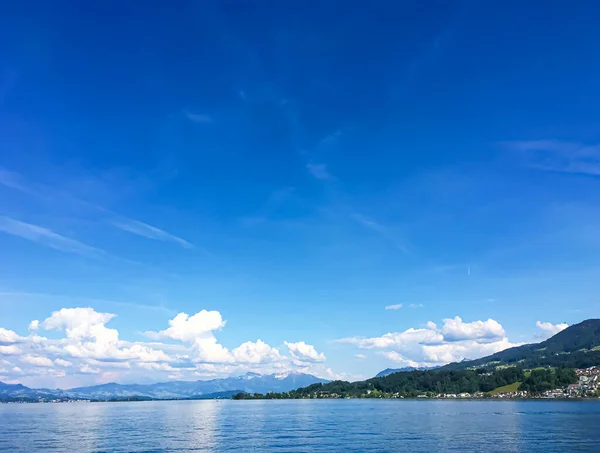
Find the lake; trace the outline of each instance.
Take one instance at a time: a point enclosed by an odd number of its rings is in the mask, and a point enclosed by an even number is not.
[[[20,404],[0,404],[0,451],[21,452],[217,452],[247,451],[252,452],[463,452],[600,452],[600,401],[474,401],[420,400],[325,400],[251,401],[207,400],[106,403]]]

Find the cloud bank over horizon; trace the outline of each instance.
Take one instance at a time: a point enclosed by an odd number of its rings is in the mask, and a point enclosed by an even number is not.
[[[259,339],[244,342],[231,350],[220,343],[215,335],[227,325],[219,311],[203,309],[192,315],[181,312],[169,320],[164,330],[143,332],[149,341],[128,341],[120,339],[118,330],[107,326],[114,318],[116,314],[98,312],[89,306],[56,310],[43,320],[32,320],[28,325],[29,333],[23,336],[12,330],[0,327],[0,380],[9,383],[23,383],[27,385],[65,388],[111,382],[142,382],[168,380],[194,380],[239,375],[249,371],[263,373],[304,372],[331,379],[351,379],[350,375],[334,372],[326,365],[327,357],[312,345],[302,341],[285,341],[281,346],[272,346]],[[437,365],[484,356],[521,344],[510,341],[502,325],[494,319],[466,322],[458,316],[444,319],[441,327],[431,321],[419,328],[410,328],[402,332],[391,332],[378,337],[350,337],[338,339],[337,343],[353,345],[360,351],[374,350],[378,356],[400,365],[419,367]],[[547,337],[562,330],[568,325],[537,321],[536,325]],[[355,358],[366,359],[366,354],[356,352]]]
[[[329,378],[342,377],[324,366],[325,355],[317,351],[314,346],[303,342],[283,342],[290,355],[284,355],[283,349],[271,346],[260,339],[245,342],[231,350],[219,343],[215,334],[227,324],[219,312],[202,310],[192,316],[181,312],[168,321],[168,328],[157,332],[149,331],[144,333],[150,341],[127,341],[120,339],[118,330],[106,326],[116,315],[112,313],[100,313],[89,307],[76,307],[57,310],[44,320],[32,320],[29,325],[29,334],[23,337],[12,330],[0,327],[0,380],[10,383],[22,383],[36,386],[67,387],[117,381],[154,380],[195,380],[238,375],[248,371],[267,373],[301,371]],[[48,337],[40,335],[41,330],[47,332]]]

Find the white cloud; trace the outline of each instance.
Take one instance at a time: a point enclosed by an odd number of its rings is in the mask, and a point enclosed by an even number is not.
[[[37,331],[39,328],[39,320],[32,320],[27,328],[31,331]]]
[[[15,332],[11,330],[0,328],[0,345],[8,345],[21,342],[25,339],[24,338],[20,336]]]
[[[321,362],[326,360],[325,355],[317,352],[313,345],[307,344],[302,341],[294,343],[284,342],[293,358],[302,362]]]
[[[438,364],[442,363],[457,362],[466,359],[473,359],[489,355],[519,345],[511,342],[506,337],[492,342],[482,342],[474,340],[468,340],[437,345],[423,345],[424,360],[428,363]]]
[[[403,365],[412,367],[417,368],[419,367],[419,363],[408,359],[398,353],[399,352],[393,351],[386,351],[379,353],[383,356],[387,358],[392,361],[402,363]]]
[[[445,319],[441,329],[433,322],[429,321],[424,327],[416,329],[411,327],[403,332],[391,332],[378,337],[367,338],[361,337],[353,337],[337,340],[338,342],[352,344],[361,349],[382,349],[381,354],[390,360],[409,366],[420,366],[437,365],[461,360],[466,358],[471,359],[491,354],[517,345],[507,340],[503,327],[496,321],[491,319],[466,323],[459,317]]]
[[[545,338],[549,338],[554,335],[569,327],[569,325],[565,323],[554,324],[547,322],[537,321],[536,324],[537,327],[542,330],[542,334],[539,336]]]
[[[217,311],[211,311],[203,310],[191,316],[181,312],[169,321],[169,328],[158,333],[152,332],[146,332],[152,338],[168,338],[188,342],[193,342],[200,338],[205,338],[212,337],[214,330],[219,330],[225,326],[225,322],[222,318],[221,314]]]
[[[68,367],[72,366],[72,362],[60,358],[56,358],[54,362],[59,366]]]
[[[360,359],[362,360],[367,358],[366,354],[358,353],[354,355],[355,358]]]
[[[129,382],[139,382],[144,379],[163,380],[173,378],[188,380],[239,375],[249,371],[264,373],[286,373],[295,369],[323,376],[328,375],[322,362],[325,358],[324,353],[318,353],[313,346],[304,342],[286,343],[290,356],[283,356],[280,351],[261,340],[247,341],[230,350],[218,342],[215,333],[227,324],[219,312],[202,310],[192,316],[181,312],[170,320],[166,329],[156,332],[146,332],[154,341],[140,342],[123,341],[119,337],[119,332],[107,325],[116,317],[113,313],[99,312],[90,307],[76,307],[57,310],[45,319],[29,324],[33,328],[29,336],[23,338],[11,330],[0,329],[0,347],[2,376],[18,380],[26,385],[57,387],[66,388],[125,379]],[[37,334],[40,329],[62,332],[62,338],[45,338]],[[21,372],[11,371],[16,366]],[[176,341],[162,342],[163,339]]]
[[[408,308],[422,308],[425,306],[421,303],[412,303],[408,305]]]
[[[186,248],[194,248],[194,245],[187,241],[166,231],[140,221],[122,217],[117,220],[112,222],[112,225],[124,231],[140,236],[151,239],[174,243]]]
[[[1,345],[0,343],[0,354],[3,355],[17,355],[21,353],[21,349],[19,346],[15,345]]]
[[[27,355],[25,356],[20,358],[20,361],[23,362],[36,366],[45,367],[52,367],[54,364],[52,360],[46,357],[40,356]]]
[[[497,321],[491,319],[484,321],[476,321],[469,323],[464,323],[460,317],[457,316],[452,319],[445,319],[441,331],[446,341],[457,341],[475,339],[483,339],[492,340],[502,338],[506,335],[503,328]]]
[[[196,361],[216,363],[222,363],[233,362],[234,358],[227,349],[218,343],[213,332],[222,329],[226,323],[218,311],[212,311],[202,310],[191,316],[185,313],[180,313],[169,321],[169,327],[165,330],[157,332],[145,332],[150,337],[156,339],[167,338],[181,341],[187,343],[191,343],[194,353]]]
[[[193,244],[168,232],[143,222],[128,218],[99,205],[73,196],[72,185],[67,181],[63,188],[48,186],[28,181],[19,174],[0,168],[0,184],[33,196],[53,205],[63,205],[77,213],[86,212],[92,212],[100,216],[108,223],[122,230],[148,238],[175,243],[186,248],[194,248]],[[46,228],[30,224],[6,217],[0,216],[0,230],[43,244],[56,249],[88,256],[93,255],[110,256],[107,252],[60,235]],[[105,180],[86,175],[82,177],[90,186],[96,186],[103,191],[108,191]],[[131,260],[122,260],[131,263],[136,263]]]
[[[245,363],[267,363],[281,360],[282,357],[277,349],[271,347],[259,339],[255,342],[246,342],[231,351],[236,362]]]
[[[402,308],[403,306],[404,305],[400,303],[400,304],[389,305],[385,307],[385,310],[397,310]]]
[[[100,313],[90,308],[77,308],[64,308],[53,313],[50,317],[43,321],[42,326],[48,330],[65,330],[68,341],[64,345],[64,349],[71,357],[120,360],[135,359],[142,361],[168,361],[169,357],[162,350],[155,350],[147,346],[139,344],[134,344],[128,347],[124,342],[119,342],[118,331],[104,326],[116,315],[108,313]]]
[[[80,372],[86,374],[97,374],[101,371],[97,368],[94,368],[90,366],[87,364],[86,364],[80,368]]]
[[[61,235],[47,228],[40,226],[19,221],[10,217],[0,216],[0,231],[32,241],[60,251],[72,253],[87,256],[104,256],[108,254],[104,251],[75,240]]]

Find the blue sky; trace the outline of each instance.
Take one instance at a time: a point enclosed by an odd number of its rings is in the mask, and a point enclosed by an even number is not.
[[[0,380],[62,387],[93,382],[210,378],[246,372],[308,371],[325,377],[366,378],[386,367],[435,364],[483,355],[517,343],[536,341],[583,319],[598,317],[600,152],[600,37],[597,2],[397,2],[393,4],[350,2],[179,2],[164,4],[102,2],[101,6],[64,1],[3,5],[0,15],[0,354]]]

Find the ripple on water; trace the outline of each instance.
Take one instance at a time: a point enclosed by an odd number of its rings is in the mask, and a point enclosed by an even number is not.
[[[108,403],[0,405],[0,451],[21,452],[43,451],[54,452],[197,452],[266,451],[279,453],[292,452],[450,452],[458,451],[515,452],[597,452],[600,444],[600,402],[575,402],[421,401],[334,400],[329,401],[184,401]]]

